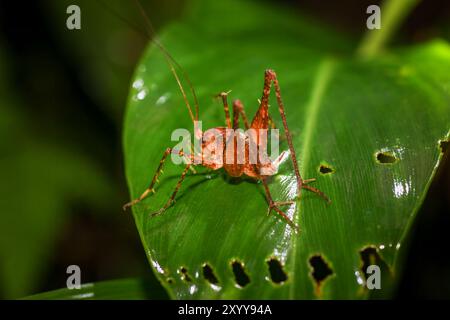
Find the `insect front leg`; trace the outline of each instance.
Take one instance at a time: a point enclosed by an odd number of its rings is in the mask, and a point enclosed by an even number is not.
[[[143,192],[139,198],[135,199],[128,203],[123,206],[123,210],[125,210],[130,207],[136,204],[146,198],[149,194],[154,193],[155,193],[154,187],[157,182],[158,182],[158,178],[163,171],[163,167],[168,155],[172,153],[172,148],[167,148],[164,153],[161,159],[158,167],[156,171],[148,188]]]
[[[156,212],[152,213],[152,216],[154,216],[158,215],[162,213],[174,203],[175,201],[176,194],[177,194],[181,186],[181,185],[185,178],[187,173],[189,170],[192,164],[188,163],[185,168],[177,183],[177,184],[171,196],[164,206],[159,210]]]

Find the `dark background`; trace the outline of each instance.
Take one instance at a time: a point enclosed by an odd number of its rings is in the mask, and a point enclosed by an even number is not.
[[[129,83],[135,66],[148,40],[143,34],[143,22],[133,1],[80,1],[48,0],[23,2],[2,0],[0,4],[0,110],[2,184],[0,223],[0,298],[14,298],[65,286],[67,265],[74,264],[81,266],[83,283],[118,278],[152,275],[146,259],[131,215],[122,213],[121,206],[129,199],[124,175],[121,141],[121,130]],[[450,298],[450,259],[447,235],[450,229],[450,169],[448,158],[432,186],[416,222],[402,280],[397,294],[397,298]],[[365,31],[366,7],[379,1],[346,0],[342,1],[305,1],[283,0],[276,4],[304,12],[356,39]],[[450,38],[450,1],[421,1],[393,40],[395,45],[413,44],[437,37]],[[156,29],[181,16],[185,3],[180,0],[164,1],[142,1]],[[68,4],[79,4],[82,14],[82,31],[68,31],[65,26]],[[58,199],[58,207],[54,208],[44,204],[43,199]],[[27,267],[5,266],[25,262]],[[18,250],[29,252],[28,258],[21,256]],[[55,212],[41,217],[40,211]]]

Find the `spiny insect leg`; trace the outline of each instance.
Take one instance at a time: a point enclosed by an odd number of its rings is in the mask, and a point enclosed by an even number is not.
[[[268,103],[270,93],[270,89],[273,82],[275,87],[275,91],[278,105],[279,113],[280,113],[287,141],[290,151],[290,155],[292,160],[297,181],[297,196],[300,197],[302,186],[303,181],[300,174],[298,167],[295,150],[292,141],[285,114],[284,105],[282,101],[280,87],[277,79],[276,74],[273,70],[266,70],[264,80],[264,88],[263,93],[262,102]]]
[[[156,212],[152,213],[152,216],[154,216],[158,215],[162,213],[168,208],[175,202],[175,198],[181,186],[181,185],[185,178],[187,173],[189,170],[191,166],[191,164],[187,164],[179,179],[175,188],[171,196],[164,206],[159,210]]]
[[[286,220],[289,225],[293,227],[296,231],[300,231],[297,225],[280,209],[277,207],[280,206],[291,204],[295,202],[293,201],[292,201],[275,202],[272,197],[268,186],[266,181],[263,177],[262,181],[266,194],[267,199],[269,203],[268,214],[270,214],[271,210],[275,210],[280,216]]]
[[[240,100],[234,100],[233,103],[233,129],[235,129],[239,128],[239,116],[240,114],[244,122],[245,128],[248,129],[250,128],[246,114],[244,110],[244,106]]]
[[[284,106],[281,96],[281,92],[278,80],[276,74],[273,70],[266,70],[265,75],[265,83],[264,88],[265,88],[262,101],[268,101],[268,95],[270,92],[270,83],[274,83],[276,97],[279,111],[283,124],[287,142],[290,150],[290,154],[292,160],[297,181],[297,197],[300,198],[301,192],[303,188],[318,194],[323,198],[329,203],[331,202],[329,198],[321,191],[315,188],[305,185],[305,181],[311,181],[311,179],[305,180],[302,179],[298,168],[298,165],[290,131],[287,123]],[[267,93],[267,97],[264,97],[266,95]]]
[[[167,148],[164,153],[161,159],[158,167],[153,177],[149,187],[143,192],[139,198],[135,199],[128,203],[123,206],[123,210],[125,210],[146,198],[150,193],[154,193],[155,192],[154,187],[157,182],[158,182],[158,178],[162,172],[163,167],[167,157],[172,151],[172,148]]]
[[[315,182],[316,180],[315,178],[311,178],[309,179],[304,179],[302,182],[303,188],[315,193],[316,193],[329,203],[331,203],[331,201],[323,192],[316,188],[309,186],[308,184],[312,182]]]
[[[323,192],[316,188],[312,187],[308,185],[303,182],[303,186],[301,186],[305,189],[315,193],[322,197],[327,203],[331,203],[331,201]]]
[[[221,97],[222,99],[223,104],[225,113],[226,121],[227,128],[231,128],[231,120],[230,116],[229,107],[227,99],[227,94],[228,96],[229,91],[227,92],[221,92],[221,93],[217,95],[217,97]]]

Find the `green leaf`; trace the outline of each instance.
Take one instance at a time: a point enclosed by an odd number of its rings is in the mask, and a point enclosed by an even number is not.
[[[155,286],[147,280],[141,279],[135,279],[122,279],[83,284],[80,289],[62,289],[41,293],[24,298],[26,300],[129,300],[160,299],[164,299],[167,297],[164,291],[159,286]]]
[[[232,180],[222,171],[210,172],[200,169],[197,175],[189,173],[177,197],[177,202],[160,216],[150,218],[150,214],[162,207],[172,193],[183,168],[168,162],[154,194],[132,208],[137,226],[150,262],[160,280],[173,298],[367,298],[370,292],[365,288],[362,267],[375,262],[382,269],[382,288],[374,296],[389,297],[401,271],[400,255],[406,246],[408,232],[442,157],[439,140],[448,139],[450,124],[450,46],[441,40],[417,47],[402,49],[364,61],[352,58],[353,42],[300,16],[247,1],[230,1],[225,4],[215,1],[193,8],[187,21],[166,29],[161,37],[164,44],[190,76],[200,101],[200,118],[205,129],[224,125],[223,106],[211,97],[219,92],[231,90],[230,99],[240,98],[250,118],[255,113],[262,90],[264,69],[271,68],[277,71],[289,125],[303,178],[317,178],[315,184],[333,200],[330,206],[316,195],[303,191],[303,198],[285,210],[301,228],[299,235],[275,214],[267,216],[267,204],[262,186],[248,179]],[[126,171],[132,198],[137,198],[148,186],[165,149],[176,144],[169,139],[174,129],[193,127],[176,83],[157,47],[150,46],[137,69],[131,89],[125,123],[124,139]],[[285,162],[269,184],[274,199],[282,201],[291,199],[297,194],[291,162]],[[250,283],[243,287],[236,285],[232,264],[236,259],[243,264]],[[286,280],[279,284],[272,281],[267,262],[274,257],[283,265],[283,273],[274,274],[275,280]],[[217,283],[206,280],[203,267],[206,262],[213,270]],[[274,95],[272,95],[270,111],[281,128]],[[324,281],[316,282],[313,276],[325,276],[327,270],[332,272]],[[332,173],[320,173],[320,165],[331,167]],[[377,159],[392,159],[394,163],[380,163]]]

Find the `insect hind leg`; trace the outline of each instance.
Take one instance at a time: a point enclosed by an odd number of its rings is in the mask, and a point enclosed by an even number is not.
[[[311,182],[311,179],[303,180],[300,174],[296,157],[295,149],[294,148],[290,131],[287,123],[284,106],[281,96],[281,92],[278,80],[276,74],[273,70],[268,69],[265,72],[263,96],[262,95],[260,110],[262,107],[266,111],[262,113],[268,115],[268,102],[270,93],[270,89],[273,82],[275,90],[276,98],[280,115],[282,120],[286,138],[288,144],[293,165],[297,181],[297,197],[300,198],[301,193],[302,189],[308,190],[317,194],[329,203],[332,202],[323,192],[316,188],[307,185],[307,182]]]
[[[272,197],[267,183],[265,178],[263,178],[262,181],[266,193],[266,197],[269,204],[268,211],[268,215],[273,210],[274,210],[292,227],[298,232],[299,231],[299,227],[280,209],[279,210],[279,206],[283,206],[292,204],[295,202],[293,201],[286,201],[278,202],[274,201]]]
[[[318,189],[308,185],[307,182],[311,182],[316,180],[314,179],[308,179],[303,181],[302,188],[303,188],[309,191],[313,192],[317,194],[324,199],[327,203],[331,203],[331,201],[327,195],[325,193]]]

